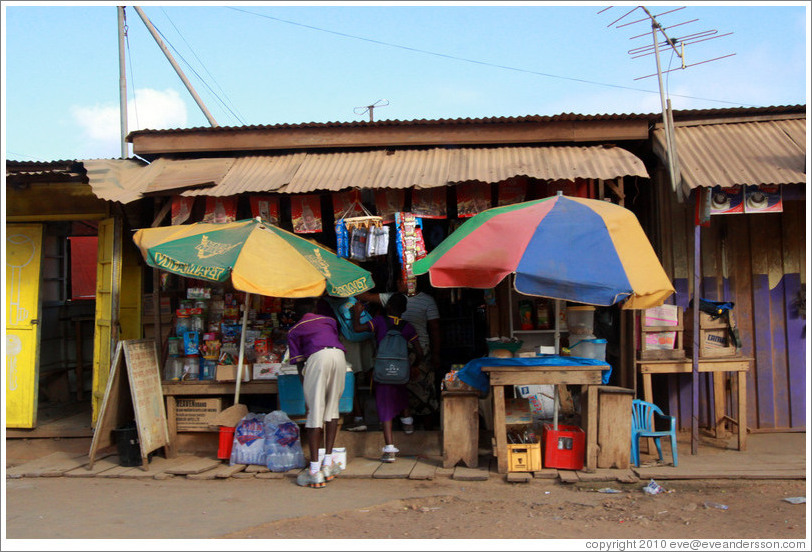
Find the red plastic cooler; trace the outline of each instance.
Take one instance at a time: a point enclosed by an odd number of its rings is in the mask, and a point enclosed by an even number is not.
[[[585,434],[580,427],[569,425],[559,425],[556,431],[551,424],[543,424],[543,449],[544,453],[542,463],[544,468],[556,468],[574,470],[581,470],[584,464],[585,454]]]

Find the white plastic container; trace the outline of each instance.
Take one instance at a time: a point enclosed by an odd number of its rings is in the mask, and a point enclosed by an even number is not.
[[[606,361],[606,352],[607,340],[591,337],[576,341],[576,343],[570,347],[570,355],[574,357],[588,358],[602,361]]]
[[[594,319],[594,307],[590,306],[576,306],[566,308],[567,316],[567,326],[569,334],[584,335],[590,335],[593,333]]]

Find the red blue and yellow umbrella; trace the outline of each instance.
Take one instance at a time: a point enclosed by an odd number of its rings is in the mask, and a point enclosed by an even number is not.
[[[414,264],[414,274],[429,273],[432,285],[439,288],[462,287],[487,289],[495,286],[510,274],[515,274],[515,288],[519,293],[606,307],[623,301],[623,308],[643,309],[659,305],[675,291],[635,215],[626,208],[608,202],[559,195],[543,199],[489,209],[471,218],[436,247],[429,255]]]

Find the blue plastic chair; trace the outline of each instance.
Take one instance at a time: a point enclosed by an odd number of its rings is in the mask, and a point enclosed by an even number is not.
[[[664,415],[660,408],[653,404],[634,398],[632,406],[632,424],[631,457],[635,467],[639,467],[640,463],[639,438],[653,438],[659,455],[659,460],[663,462],[663,455],[660,438],[670,436],[673,465],[676,468],[678,464],[676,432],[676,417]],[[663,431],[655,431],[654,417],[670,421],[670,429]]]

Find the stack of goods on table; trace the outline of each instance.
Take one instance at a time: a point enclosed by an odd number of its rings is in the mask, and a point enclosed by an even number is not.
[[[242,329],[242,312],[245,296],[242,292],[227,291],[221,287],[189,287],[186,291],[186,298],[180,300],[175,315],[174,334],[168,340],[168,354],[164,371],[164,379],[168,381],[205,381],[209,380],[232,381],[236,380],[236,368],[238,363]],[[248,312],[243,359],[243,381],[254,379],[275,379],[282,368],[281,362],[286,349],[287,330],[294,322],[291,300],[253,295]]]

